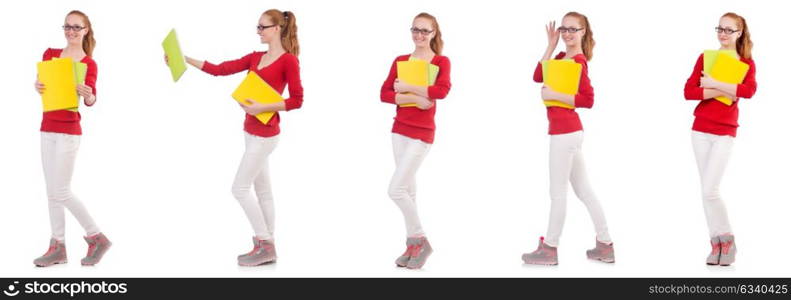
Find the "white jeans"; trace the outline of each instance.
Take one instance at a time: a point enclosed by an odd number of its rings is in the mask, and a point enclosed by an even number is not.
[[[732,233],[726,208],[719,192],[719,186],[728,162],[734,141],[733,137],[726,135],[714,135],[693,130],[691,135],[693,148],[695,154],[701,182],[702,199],[710,236],[713,237],[728,233]]]
[[[407,237],[419,237],[425,235],[420,222],[417,210],[416,201],[416,173],[425,157],[428,153],[431,145],[420,140],[407,137],[393,132],[392,136],[393,150],[396,166],[396,168],[389,185],[388,192],[389,196],[401,210],[405,218]]]
[[[71,192],[70,186],[76,157],[80,142],[80,136],[60,133],[41,132],[41,148],[42,162],[47,192],[52,238],[61,241],[65,241],[65,214],[64,207],[68,209],[85,230],[87,236],[99,233],[99,229],[81,201]]]
[[[237,199],[251,224],[257,238],[265,240],[272,240],[274,231],[274,206],[269,174],[268,156],[272,153],[278,142],[278,137],[263,137],[255,136],[245,132],[245,142],[246,148],[232,186],[232,194]],[[254,185],[255,195],[251,192]]]
[[[550,153],[549,157],[550,177],[550,189],[551,207],[549,223],[545,243],[551,246],[557,246],[564,224],[566,213],[566,199],[568,184],[570,182],[577,197],[585,204],[594,224],[596,232],[596,239],[601,242],[607,243],[611,242],[603,210],[590,185],[587,176],[583,156],[581,150],[583,139],[583,131],[577,131],[572,133],[565,134],[551,135],[550,140]]]

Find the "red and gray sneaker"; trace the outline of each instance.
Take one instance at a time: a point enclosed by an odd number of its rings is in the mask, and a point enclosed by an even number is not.
[[[530,253],[526,253],[522,255],[522,259],[525,264],[544,265],[558,265],[558,260],[557,247],[552,247],[544,243],[544,237],[541,237],[539,243],[537,250]]]
[[[51,238],[49,247],[46,253],[40,257],[34,260],[34,264],[39,267],[48,267],[57,264],[63,264],[67,263],[67,255],[65,246],[64,242]]]
[[[255,237],[253,237],[254,248],[249,253],[242,255],[238,256],[238,264],[241,266],[256,266],[269,263],[272,263],[276,261],[276,253],[273,241],[271,240],[261,240]]]
[[[712,247],[711,251],[706,260],[707,265],[717,265],[720,263],[721,251],[721,245],[719,237],[712,237],[710,241],[711,247]]]
[[[406,267],[414,250],[415,246],[419,243],[420,239],[418,238],[408,238],[406,242],[407,247],[405,251],[402,255],[397,258],[395,262],[398,267]]]
[[[735,260],[735,256],[737,251],[735,241],[733,235],[727,234],[729,235],[723,235],[719,236],[721,247],[721,253],[719,261],[719,266],[728,266],[732,264]]]
[[[596,248],[592,249],[586,251],[588,259],[601,261],[607,263],[615,263],[614,252],[614,243],[608,243],[610,244],[599,242],[601,241],[596,240]]]
[[[418,238],[413,238],[415,239],[409,259],[407,263],[406,268],[411,269],[417,269],[422,268],[426,261],[429,256],[433,253],[433,249],[426,238],[427,237],[420,237]]]
[[[100,261],[112,244],[103,233],[98,233],[91,236],[83,237],[89,246],[86,256],[81,261],[82,266],[92,266],[100,262]]]

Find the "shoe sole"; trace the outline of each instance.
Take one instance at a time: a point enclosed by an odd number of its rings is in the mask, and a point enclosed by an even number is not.
[[[59,264],[65,264],[69,261],[65,260],[64,261],[52,262],[54,263],[46,264],[33,264],[37,267],[42,267],[40,268],[47,267]]]
[[[270,261],[267,261],[255,264],[250,264],[238,263],[239,266],[250,267],[252,267],[264,265],[271,264],[275,263],[277,259],[274,259]]]
[[[615,261],[614,259],[602,258],[591,258],[589,257],[588,259],[605,263],[615,263]]]

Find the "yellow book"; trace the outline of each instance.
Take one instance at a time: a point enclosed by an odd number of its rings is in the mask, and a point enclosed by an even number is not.
[[[60,58],[47,61],[42,61],[37,64],[38,80],[45,85],[45,89],[42,95],[43,112],[58,110],[78,108],[78,96],[76,92],[76,80],[74,62],[71,58]]]
[[[709,76],[718,81],[731,84],[741,84],[749,70],[750,66],[736,58],[724,53],[720,53],[713,64]],[[714,98],[717,100],[727,105],[732,105],[733,100],[723,96]]]
[[[578,91],[582,68],[581,64],[569,59],[557,60],[542,60],[542,69],[544,85],[556,92],[571,95],[576,95]],[[556,100],[545,100],[544,103],[546,107],[560,107],[570,109],[574,109],[575,107],[566,103]]]
[[[704,58],[704,66],[703,70],[705,74],[710,74],[712,67],[718,55],[721,53],[727,54],[735,58],[739,58],[737,51],[733,50],[704,50],[703,56]]]
[[[427,61],[409,58],[411,59],[408,61],[401,61],[397,62],[397,77],[399,80],[409,84],[420,86],[429,86],[429,64]],[[406,104],[400,104],[399,107],[416,107],[416,103],[408,103]]]
[[[247,98],[258,103],[269,104],[284,101],[281,95],[254,72],[250,71],[242,82],[232,94],[232,97],[239,103],[247,104]],[[256,118],[263,123],[267,124],[275,114],[274,112],[266,112],[256,115]]]

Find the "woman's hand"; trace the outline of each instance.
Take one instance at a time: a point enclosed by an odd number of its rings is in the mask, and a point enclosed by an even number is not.
[[[542,100],[556,100],[560,97],[558,97],[558,93],[545,86],[543,86],[541,92],[541,96]]]
[[[168,54],[164,54],[164,60],[166,65],[169,65],[169,59],[167,55]]]
[[[559,31],[555,28],[555,21],[551,21],[546,26],[546,31],[548,40],[548,44],[547,49],[549,52],[553,52],[556,48],[557,47],[560,35]]]
[[[707,74],[705,74],[701,77],[700,82],[700,86],[701,88],[714,89],[718,89],[719,82],[711,77]]]
[[[91,87],[83,84],[78,84],[77,87],[77,93],[85,99],[91,99],[92,96],[93,98],[93,91]]]
[[[400,79],[395,79],[393,86],[396,93],[406,93],[410,91],[410,85],[399,80]]]
[[[418,109],[425,110],[427,110],[434,106],[434,102],[431,100],[427,98],[415,95],[415,99],[416,99],[415,103]]]
[[[254,116],[255,116],[264,112],[266,112],[267,108],[267,106],[263,104],[253,101],[255,100],[249,99],[245,99],[246,103],[240,103],[240,107],[248,114]]]
[[[45,87],[43,83],[42,83],[38,80],[36,80],[34,85],[36,90],[39,94],[43,94]]]

